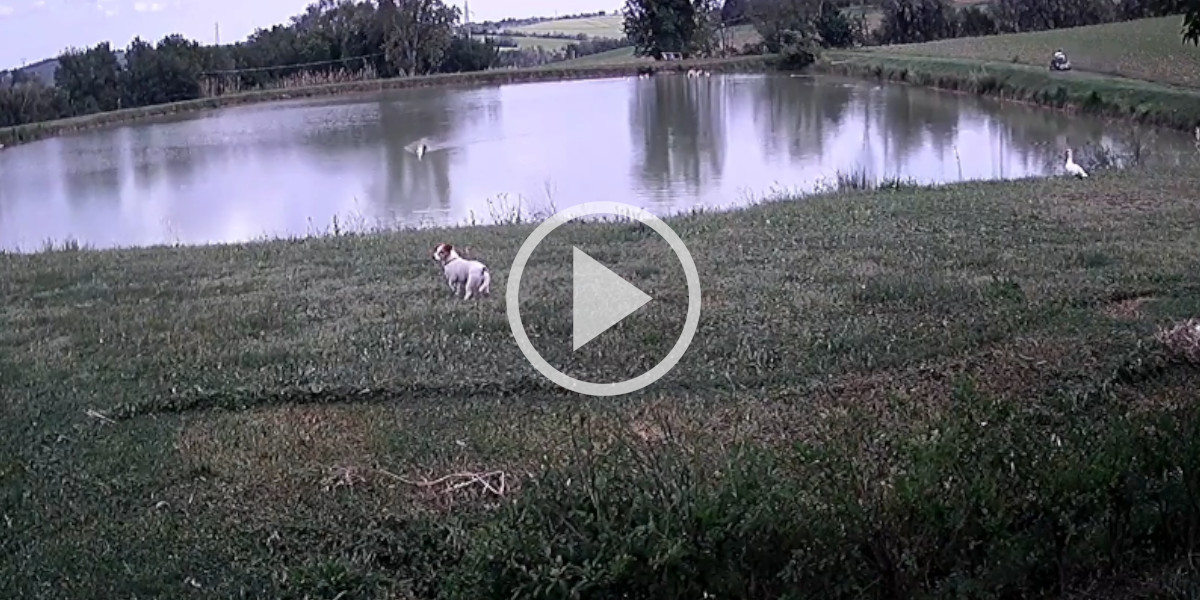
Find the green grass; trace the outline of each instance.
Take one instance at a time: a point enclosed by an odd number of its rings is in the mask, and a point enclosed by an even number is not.
[[[1047,68],[1008,62],[984,62],[973,59],[932,57],[909,52],[893,52],[888,46],[881,49],[827,52],[815,68],[820,71],[900,82],[999,97],[1003,99],[1132,120],[1190,131],[1200,125],[1200,90],[1082,71],[1050,72]]]
[[[557,64],[570,67],[583,67],[593,65],[649,64],[654,64],[653,59],[634,56],[633,46],[629,46],[568,60]]]
[[[991,62],[1015,62],[1045,69],[1056,48],[1062,48],[1069,58],[1074,69],[1189,87],[1200,87],[1200,48],[1190,44],[1182,44],[1180,34],[1182,19],[1178,16],[1166,17],[1039,32],[944,40],[927,43],[889,46],[878,49],[881,53],[973,60]],[[1059,77],[1070,77],[1069,73]]]
[[[474,36],[481,40],[485,38],[496,37],[501,37],[515,41],[518,44],[517,49],[524,49],[543,48],[549,51],[561,50],[571,44],[576,42],[576,40],[557,38],[546,38],[508,35],[502,36],[482,35]],[[510,50],[507,47],[501,50]]]
[[[594,37],[619,38],[624,37],[623,18],[618,15],[606,15],[606,16],[582,18],[562,19],[547,21],[511,28],[511,31],[547,34],[557,34],[574,35],[583,34]]]
[[[1184,558],[1200,526],[1200,440],[1194,395],[1200,370],[1172,359],[1154,339],[1156,327],[1200,314],[1200,169],[1189,165],[1169,171],[1096,172],[1093,177],[856,192],[669,219],[702,272],[704,307],[696,340],[674,371],[644,392],[620,399],[581,399],[544,381],[525,361],[509,333],[503,298],[509,264],[532,226],[522,225],[200,247],[0,255],[0,371],[4,392],[0,437],[0,575],[8,593],[24,598],[143,597],[408,598],[561,598],[571,588],[588,597],[770,598],[803,588],[813,598],[1018,595],[1137,587],[1180,594],[1197,581]],[[526,270],[521,312],[543,356],[572,375],[595,378],[603,371],[638,373],[665,354],[683,317],[684,283],[666,246],[642,227],[620,224],[573,225],[540,246]],[[572,244],[612,266],[660,300],[575,354],[568,343]],[[443,239],[469,246],[493,268],[495,298],[471,305],[449,299],[428,254]],[[410,483],[457,472],[497,473],[505,480],[452,489]]]

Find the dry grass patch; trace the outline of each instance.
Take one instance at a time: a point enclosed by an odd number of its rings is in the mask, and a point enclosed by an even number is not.
[[[385,417],[381,408],[352,405],[292,405],[188,419],[174,446],[188,464],[209,469],[228,481],[245,488],[273,487],[281,483],[319,485],[332,469],[342,469],[345,482],[354,479],[354,469],[362,470],[375,464],[384,445],[380,423]]]
[[[1169,328],[1160,329],[1156,337],[1159,342],[1163,344],[1171,355],[1175,358],[1200,367],[1200,319],[1193,318]]]
[[[1114,319],[1126,321],[1138,320],[1143,314],[1143,308],[1156,298],[1153,296],[1138,296],[1110,303],[1104,307],[1102,311],[1105,316]]]

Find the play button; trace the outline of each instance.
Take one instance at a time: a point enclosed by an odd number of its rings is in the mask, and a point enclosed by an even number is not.
[[[649,302],[652,298],[588,255],[577,248],[573,248],[573,309],[572,313],[573,327],[573,351],[578,349]]]
[[[571,207],[557,213],[539,225],[524,242],[517,253],[507,278],[506,309],[510,327],[519,348],[537,371],[562,387],[587,395],[610,396],[631,393],[654,383],[678,363],[690,344],[698,328],[701,304],[701,293],[698,272],[689,252],[681,239],[665,222],[641,208],[616,202],[592,202]],[[620,215],[634,218],[652,229],[667,242],[678,258],[686,279],[688,294],[687,311],[680,336],[662,360],[648,371],[634,378],[611,383],[588,382],[572,377],[555,368],[534,347],[528,336],[521,318],[519,304],[519,289],[525,266],[537,246],[554,230],[571,220],[595,215]],[[572,248],[572,352],[577,351],[650,302],[653,298],[577,247]]]

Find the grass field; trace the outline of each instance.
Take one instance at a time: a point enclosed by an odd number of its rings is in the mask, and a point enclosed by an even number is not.
[[[1163,170],[1096,171],[1088,180],[1053,179],[843,192],[735,211],[669,218],[700,268],[704,305],[696,339],[675,370],[643,392],[613,400],[577,397],[538,376],[516,347],[506,320],[504,293],[509,265],[532,225],[357,235],[208,247],[0,254],[0,579],[7,594],[20,598],[243,597],[355,599],[672,598],[863,598],[1060,597],[1076,599],[1196,596],[1200,575],[1191,559],[1200,531],[1200,326],[1185,321],[1200,316],[1200,148],[1194,162]],[[639,374],[666,354],[682,321],[685,286],[666,247],[643,227],[620,223],[571,226],[542,245],[527,266],[520,304],[531,338],[550,363],[579,378]],[[831,66],[866,75],[1120,111],[1183,123],[1198,111],[1193,92],[1081,72],[1062,80],[1034,67],[875,51],[830,53]],[[571,353],[571,245],[590,253],[659,299],[588,346]],[[450,301],[428,252],[443,240],[470,247],[493,268],[493,299],[473,304]],[[604,67],[561,69],[568,76],[629,71],[615,54]],[[549,77],[544,69],[515,77]]]
[[[1180,41],[1181,17],[1173,16],[1075,28],[1028,33],[943,40],[929,43],[881,47],[877,51],[885,53],[1025,64],[1044,69],[1056,48],[1063,48],[1075,69],[1190,87],[1200,87],[1200,48]]]
[[[1000,97],[1005,99],[1128,119],[1190,131],[1200,125],[1200,90],[1178,84],[1189,77],[1184,69],[1175,70],[1172,64],[1186,62],[1181,56],[1200,57],[1200,50],[1179,45],[1177,32],[1170,34],[1172,21],[1178,26],[1178,16],[1040,33],[949,40],[911,45],[883,46],[850,51],[828,51],[816,68],[826,72],[869,77]],[[1045,66],[997,58],[1022,53],[1033,63],[1037,53],[1030,39],[1053,45],[1061,42],[1076,69],[1068,72],[1050,72]],[[1139,48],[1127,54],[1141,57],[1127,64],[1141,64],[1140,70],[1126,77],[1087,69],[1106,63],[1099,57],[1117,47]],[[1065,40],[1074,39],[1081,48],[1100,47],[1103,37],[1119,40],[1106,46],[1109,50],[1072,50]],[[1152,34],[1168,41],[1155,40],[1140,44],[1136,40]],[[1153,80],[1161,77],[1166,83]]]
[[[550,34],[558,34],[573,35],[584,34],[595,37],[620,38],[624,36],[623,19],[620,15],[607,15],[600,17],[595,17],[551,20],[518,27],[511,28],[511,31]]]
[[[481,40],[490,37],[502,37],[511,39],[518,44],[517,49],[543,48],[549,51],[560,50],[575,42],[574,40],[559,38],[547,38],[510,35],[500,36],[480,35],[475,37]],[[502,48],[502,50],[508,50],[511,48]]]
[[[1100,589],[1180,592],[1198,581],[1184,557],[1200,526],[1200,428],[1194,395],[1200,371],[1154,338],[1157,328],[1200,314],[1200,168],[1098,173],[1094,177],[844,193],[732,212],[670,219],[701,270],[704,304],[699,333],[678,367],[646,391],[619,400],[579,398],[544,381],[526,362],[510,337],[503,301],[507,269],[529,225],[204,247],[0,255],[0,376],[5,388],[0,434],[0,576],[10,594],[25,598],[141,597],[410,598],[553,598],[574,587],[598,598],[780,597],[787,589],[805,589],[822,598],[884,597],[874,586],[941,597],[975,585],[1009,597]],[[570,374],[639,373],[673,345],[685,288],[667,248],[642,227],[615,224],[573,226],[538,249],[526,272],[521,312],[542,355]],[[571,244],[606,262],[660,300],[576,354],[554,339],[569,337]],[[446,238],[472,248],[493,267],[495,298],[472,305],[450,301],[427,254]]]

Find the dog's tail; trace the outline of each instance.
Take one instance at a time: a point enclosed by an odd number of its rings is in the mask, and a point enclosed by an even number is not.
[[[490,296],[490,270],[485,266],[483,269],[482,278],[482,282],[479,288],[479,292],[484,296]]]

